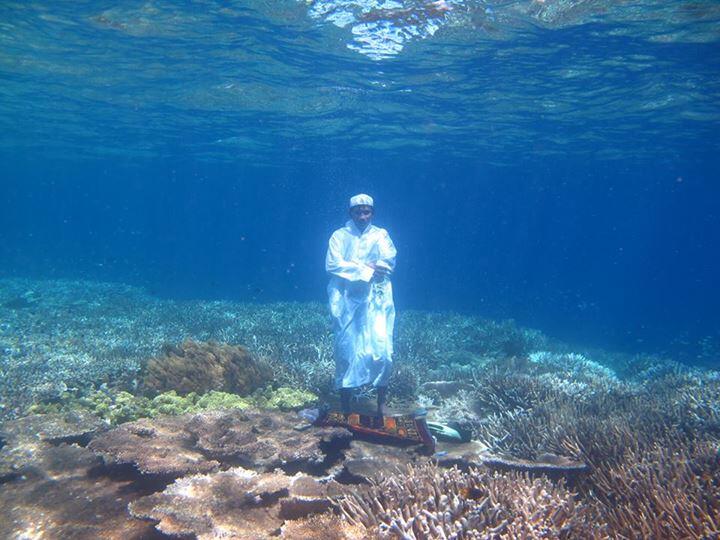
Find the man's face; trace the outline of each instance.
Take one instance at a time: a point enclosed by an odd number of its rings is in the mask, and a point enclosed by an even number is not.
[[[364,230],[370,222],[374,214],[373,206],[365,205],[360,205],[350,208],[350,215],[356,225],[360,230]]]

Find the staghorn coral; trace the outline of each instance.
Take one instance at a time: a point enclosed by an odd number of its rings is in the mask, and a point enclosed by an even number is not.
[[[650,453],[630,451],[621,465],[611,468],[602,468],[595,473],[591,498],[598,502],[598,512],[607,522],[615,537],[640,538],[716,538],[720,536],[720,499],[717,492],[720,488],[720,458],[716,442],[691,443],[674,441],[673,445],[656,444]]]
[[[255,358],[246,348],[211,342],[201,343],[188,340],[179,346],[165,346],[160,357],[151,359],[148,363],[142,386],[149,392],[160,392],[173,390],[181,394],[187,394],[191,392],[204,393],[215,389],[243,395],[251,393],[268,382],[273,375],[269,367],[264,361]]]
[[[494,451],[533,460],[540,454],[549,452],[564,455],[595,465],[615,463],[622,459],[627,448],[647,448],[650,443],[664,438],[677,431],[652,397],[644,395],[599,394],[590,401],[578,401],[569,396],[559,394],[530,408],[491,414],[478,424],[477,437]]]
[[[300,519],[291,521],[286,521],[281,528],[279,537],[291,540],[369,540],[362,526],[353,525],[337,516],[331,513],[323,513]]]
[[[402,364],[394,366],[392,376],[390,380],[388,391],[389,399],[394,402],[414,399],[417,393],[419,377],[416,369],[412,365]]]
[[[575,353],[564,353],[560,354],[547,351],[536,351],[528,354],[528,360],[536,372],[549,371],[560,371],[572,376],[573,378],[582,380],[591,379],[605,379],[614,380],[617,378],[615,372],[608,367],[586,358],[584,355]]]
[[[368,535],[373,537],[414,539],[429,538],[488,538],[500,535],[505,538],[547,537],[568,538],[591,538],[591,526],[587,520],[590,511],[581,503],[576,502],[573,494],[561,484],[554,484],[543,478],[532,479],[518,474],[492,474],[472,468],[465,472],[456,468],[441,470],[431,463],[415,467],[409,465],[405,472],[387,478],[364,491],[351,494],[341,499],[340,504],[343,514],[353,525],[365,527]]]

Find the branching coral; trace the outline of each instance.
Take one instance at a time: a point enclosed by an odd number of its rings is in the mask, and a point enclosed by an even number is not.
[[[720,499],[717,494],[720,487],[720,460],[717,444],[708,442],[697,444],[677,442],[670,447],[658,444],[650,453],[629,452],[622,464],[617,467],[600,469],[595,475],[593,495],[599,504],[600,513],[610,526],[616,537],[668,538],[717,538],[720,534]]]
[[[474,469],[464,472],[457,469],[442,470],[431,464],[416,467],[409,466],[404,473],[390,477],[362,492],[347,496],[340,503],[344,515],[352,524],[364,526],[369,535],[384,538],[420,539],[427,538],[487,538],[501,535],[506,538],[548,537],[565,538],[591,538],[587,507],[575,501],[573,494],[561,484],[554,484],[543,478],[532,479],[518,474],[492,474]]]

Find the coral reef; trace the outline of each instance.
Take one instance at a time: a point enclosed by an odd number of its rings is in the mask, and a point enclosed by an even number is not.
[[[273,385],[308,390],[323,398],[332,394],[333,359],[332,338],[325,305],[317,303],[242,304],[227,302],[184,302],[160,301],[139,289],[119,284],[73,281],[6,280],[0,280],[0,298],[32,298],[32,309],[0,308],[3,318],[0,337],[0,419],[20,415],[34,402],[57,399],[65,392],[85,393],[105,383],[112,388],[135,393],[142,380],[147,361],[168,343],[180,343],[187,339],[197,343],[210,341],[245,345],[257,359],[271,365]],[[417,384],[447,378],[468,378],[473,369],[481,369],[493,359],[505,359],[539,350],[554,351],[561,347],[538,332],[521,328],[510,321],[501,322],[452,314],[404,311],[398,315],[395,359],[396,377],[389,397],[392,401],[413,399]],[[177,371],[165,383],[162,374],[148,381],[153,392],[174,390],[181,394],[193,391],[201,393],[214,389],[246,395],[266,385],[262,381],[249,384],[243,389],[210,386],[208,382],[183,386],[183,375]],[[197,370],[190,370],[189,381],[198,376]],[[213,372],[213,385],[221,379],[217,372]]]
[[[212,342],[202,343],[187,340],[179,346],[167,345],[163,347],[162,355],[148,362],[142,385],[148,392],[161,392],[173,390],[183,395],[191,392],[204,393],[214,390],[224,391],[243,395],[251,393],[258,388],[264,386],[271,378],[272,374],[268,365],[256,358],[245,348]]]
[[[107,284],[0,280],[0,419],[0,536],[153,538],[154,526],[207,538],[228,533],[253,536],[232,517],[246,512],[260,536],[351,538],[453,536],[471,537],[650,538],[720,536],[720,457],[720,373],[645,355],[618,355],[600,351],[576,351],[517,325],[452,314],[405,312],[399,315],[392,399],[408,411],[416,403],[425,407],[431,420],[454,421],[473,432],[474,441],[461,445],[439,444],[432,462],[416,450],[354,440],[346,430],[309,428],[290,411],[332,396],[332,340],[324,306],[317,304],[176,303],[152,299],[137,289]],[[191,340],[153,360],[143,373],[144,362],[166,343],[178,343]],[[31,299],[31,307],[1,303],[20,297]],[[219,390],[229,383],[236,380],[236,394]],[[243,343],[248,349],[209,342]],[[31,406],[32,415],[13,420]]]

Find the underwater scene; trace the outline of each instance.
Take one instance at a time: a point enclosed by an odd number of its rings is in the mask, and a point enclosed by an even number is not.
[[[0,2],[0,539],[552,539],[720,539],[720,4],[715,0],[96,0]]]

